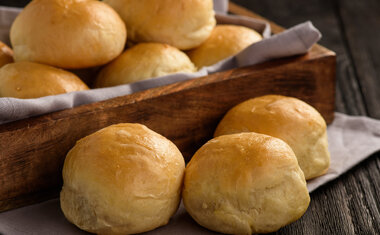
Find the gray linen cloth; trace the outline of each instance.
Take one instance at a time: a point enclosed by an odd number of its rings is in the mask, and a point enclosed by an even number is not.
[[[32,99],[0,98],[0,124],[57,111],[91,103],[105,100],[119,96],[127,95],[132,93],[151,88],[192,79],[216,72],[243,66],[252,65],[274,59],[306,53],[321,37],[320,32],[309,22],[302,23],[283,32],[271,37],[269,24],[264,21],[241,16],[237,16],[227,15],[219,12],[216,17],[219,23],[243,25],[254,29],[261,33],[265,39],[250,46],[237,55],[226,59],[212,66],[202,68],[200,71],[191,74],[187,73],[174,74],[142,81],[130,84],[106,88],[75,92],[71,93]],[[8,42],[9,30],[12,20],[16,17],[20,10],[16,8],[12,8],[0,7],[0,19],[7,19],[0,22],[0,40]],[[227,2],[222,0],[215,0],[215,7],[225,11]]]
[[[339,113],[336,113],[334,122],[328,127],[329,150],[331,154],[331,164],[330,168],[326,174],[313,180],[308,181],[308,187],[310,193],[320,186],[336,178],[372,154],[380,150],[380,121],[364,117],[354,117]],[[63,234],[88,234],[68,222],[61,211],[59,203],[59,199],[54,199],[42,203],[6,212],[0,213],[0,234],[9,235],[15,235],[36,234],[40,235]],[[147,233],[150,234],[215,234],[215,233],[203,228],[196,223],[185,210],[182,204],[180,208],[167,225]]]
[[[219,13],[227,13],[228,9],[228,0],[213,0],[214,8],[215,11]]]

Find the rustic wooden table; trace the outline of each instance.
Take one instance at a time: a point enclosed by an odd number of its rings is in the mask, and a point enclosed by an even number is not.
[[[307,20],[311,20],[324,36],[319,43],[337,53],[337,79],[336,110],[351,115],[365,115],[373,118],[380,119],[380,93],[378,89],[380,85],[380,1],[374,0],[351,1],[337,0],[328,1],[322,0],[268,0],[264,1],[256,0],[233,0],[233,1],[283,26],[288,27]],[[311,196],[312,201],[306,214],[298,221],[280,230],[275,234],[380,234],[380,152],[372,156],[339,178],[313,192]],[[23,7],[28,1],[22,0],[0,0],[0,5]]]
[[[335,0],[331,1],[319,0],[268,0],[264,1],[256,0],[232,0],[235,2],[285,27],[289,27],[298,23],[309,20],[322,32],[323,38],[319,43],[336,52],[337,56],[337,79],[336,110],[351,115],[365,115],[373,118],[380,119],[380,30],[380,1],[372,0],[353,1]],[[276,234],[380,234],[380,153],[376,153],[339,178],[317,190],[311,194],[312,201],[306,214],[298,221],[280,230]]]

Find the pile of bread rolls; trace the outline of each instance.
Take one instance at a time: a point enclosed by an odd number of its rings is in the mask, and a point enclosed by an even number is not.
[[[205,66],[209,66],[236,54],[251,44],[263,38],[256,31],[242,26],[230,25],[216,25],[212,0],[106,0],[102,1],[92,0],[33,0],[23,10],[15,20],[11,27],[10,38],[13,50],[0,43],[0,55],[0,97],[33,98],[89,89],[88,87],[99,88],[120,85],[175,73],[192,73]]]
[[[274,232],[282,227],[299,219],[307,210],[310,200],[305,181],[323,174],[328,170],[330,157],[327,147],[326,124],[323,118],[314,108],[302,101],[295,98],[273,95],[268,95],[248,100],[234,107],[227,113],[219,124],[214,134],[215,138],[203,145],[194,155],[186,167],[181,153],[171,141],[142,125],[129,123],[112,125],[96,132],[78,141],[66,156],[63,171],[64,183],[60,198],[62,210],[68,220],[83,230],[99,234],[130,234],[146,232],[167,224],[178,208],[181,198],[187,211],[198,224],[210,230],[228,234],[245,234]]]
[[[64,183],[60,198],[62,210],[68,220],[83,230],[100,234],[131,234],[145,232],[167,224],[178,208],[182,196],[185,208],[197,223],[213,231],[231,234],[245,234],[273,232],[301,217],[307,210],[310,200],[305,181],[325,173],[329,165],[329,154],[327,148],[326,123],[316,110],[298,99],[273,95],[269,95],[245,101],[230,110],[219,124],[215,132],[215,137],[199,149],[185,168],[183,156],[174,143],[157,133],[140,124],[118,124],[107,127],[79,140],[66,156],[63,171]],[[33,0],[20,14],[13,23],[10,34],[13,50],[0,43],[0,97],[32,98],[88,89],[87,85],[72,72],[99,69],[99,74],[90,83],[97,87],[114,86],[179,72],[192,72],[236,54],[251,44],[261,39],[261,35],[250,29],[241,26],[227,25],[216,25],[212,0],[103,0]]]

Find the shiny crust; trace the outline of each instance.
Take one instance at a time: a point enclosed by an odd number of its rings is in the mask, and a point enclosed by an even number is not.
[[[95,82],[95,87],[106,87],[130,83],[152,78],[180,72],[187,73],[191,73],[196,71],[195,67],[185,53],[173,47],[166,44],[156,43],[140,43],[127,50],[111,63],[101,70]]]
[[[124,48],[126,40],[126,28],[124,23],[115,11],[105,3],[93,0],[34,0],[28,4],[15,20],[11,28],[10,37],[14,53],[15,61],[31,61],[69,69],[91,67],[106,64],[120,54]]]
[[[104,2],[108,4],[114,8],[125,22],[128,29],[128,38],[133,41],[138,42],[157,42],[169,44],[182,50],[194,48],[198,46],[207,39],[216,23],[214,15],[213,4],[213,0],[162,0],[158,1],[154,0],[105,0]]]
[[[238,134],[228,135],[218,137],[209,141],[197,151],[186,168],[183,193],[183,201],[187,211],[199,224],[211,230],[229,234],[245,234],[273,232],[301,217],[307,210],[310,200],[303,173],[297,164],[297,160],[291,148],[284,142],[276,138],[256,133],[242,133]]]
[[[306,179],[312,179],[325,173],[329,166],[330,162],[330,156],[328,148],[326,129],[326,124],[322,116],[313,107],[298,99],[289,97],[274,95],[268,95],[248,100],[234,107],[227,113],[219,124],[215,132],[214,136],[250,131],[265,134],[279,138],[286,142],[292,148],[296,155],[300,166],[304,172]]]
[[[139,124],[116,124],[100,130],[78,141],[68,154],[65,160],[63,171],[64,184],[61,193],[61,207],[67,219],[83,230],[99,234],[132,234],[148,231],[168,223],[169,219],[177,210],[180,200],[180,194],[185,166],[183,157],[175,145],[164,137]]]
[[[212,32],[209,38],[203,43],[198,47],[188,52],[190,58],[198,69],[203,67],[212,65],[222,60],[235,55],[250,45],[262,39],[261,35],[255,31],[249,28],[243,26],[231,25],[217,25]]]
[[[80,80],[77,76],[69,72],[49,66],[31,62],[17,62],[8,64],[0,68],[0,97],[10,97],[26,99],[27,98],[36,98],[45,96],[54,95],[76,91],[86,90],[88,89],[87,85]]]
[[[0,67],[4,66],[6,64],[12,63],[13,61],[13,53],[12,49],[7,46],[7,45],[0,41]]]

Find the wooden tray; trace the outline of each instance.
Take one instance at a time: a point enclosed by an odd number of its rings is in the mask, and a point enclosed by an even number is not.
[[[78,139],[109,125],[122,122],[136,122],[141,123],[172,140],[179,147],[187,161],[201,145],[211,138],[216,125],[229,108],[247,99],[267,94],[279,94],[297,97],[307,102],[320,111],[329,124],[333,119],[335,91],[335,72],[336,60],[335,53],[319,45],[315,45],[306,55],[272,61],[257,65],[235,69],[192,80],[147,90],[133,94],[57,112],[2,125],[0,125],[0,211],[6,210],[45,200],[57,196],[62,184],[61,171],[65,155]],[[232,13],[258,18],[263,18],[245,9],[230,3],[230,9]],[[271,22],[272,32],[277,33],[284,29]]]

